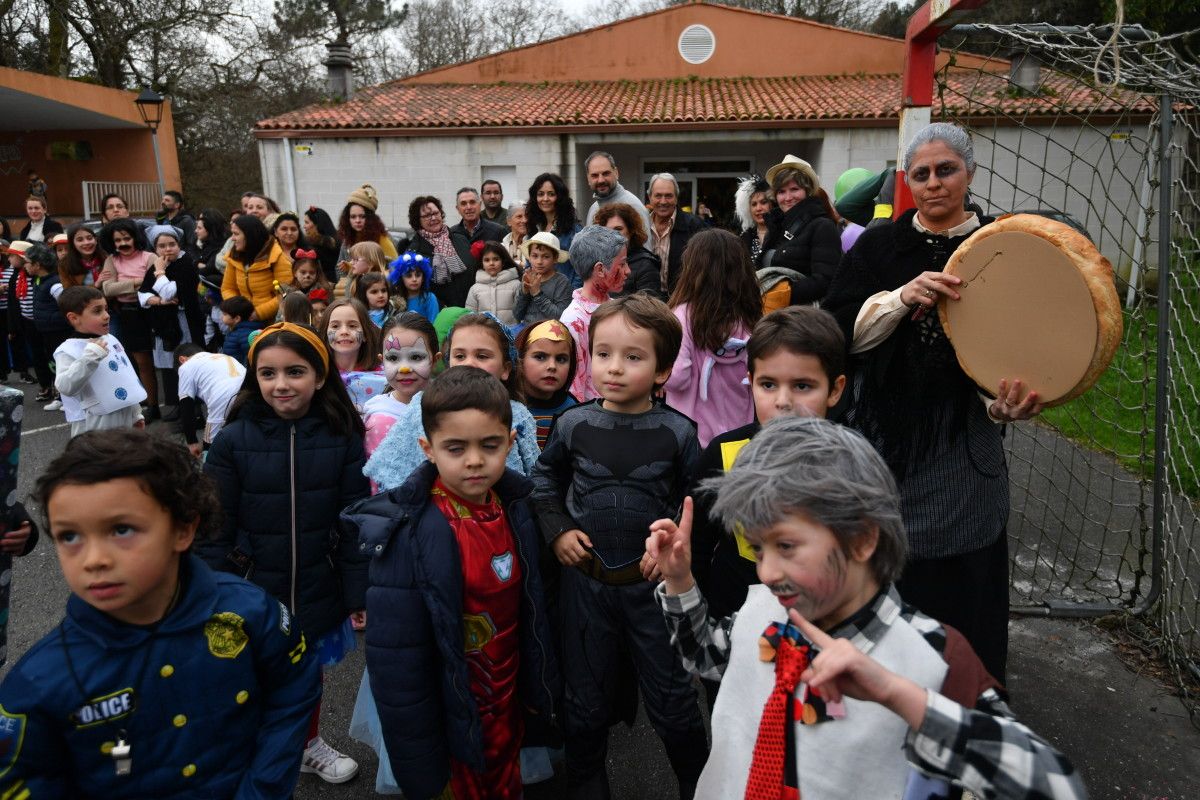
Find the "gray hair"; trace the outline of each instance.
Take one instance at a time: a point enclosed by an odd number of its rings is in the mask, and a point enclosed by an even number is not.
[[[933,142],[942,142],[955,152],[963,161],[969,174],[974,174],[976,167],[976,163],[972,140],[967,132],[959,126],[949,123],[940,122],[930,124],[918,132],[906,149],[903,161],[903,169],[907,174],[917,149]]]
[[[904,564],[907,547],[896,482],[882,457],[859,433],[819,418],[786,416],[773,419],[742,449],[728,473],[700,482],[701,491],[715,491],[717,495],[712,511],[729,531],[739,527],[750,540],[793,513],[799,513],[831,530],[845,552],[857,537],[877,527],[879,539],[869,564],[880,585],[899,579]]]
[[[457,203],[458,198],[465,194],[469,193],[474,195],[478,199],[480,195],[478,190],[472,187],[464,187],[459,189],[456,193],[455,197]]]
[[[590,168],[590,164],[596,157],[603,157],[607,159],[614,170],[617,170],[617,164],[613,155],[606,151],[597,150],[589,154],[584,162],[585,172]]]
[[[524,211],[526,207],[525,202],[513,202],[508,205],[507,210],[507,214],[512,214],[518,211]]]
[[[666,180],[672,182],[674,189],[677,200],[679,196],[679,184],[675,177],[670,173],[663,172],[651,176],[647,184],[647,197],[653,190],[654,183],[659,180]]]
[[[621,233],[603,226],[593,224],[585,227],[575,235],[569,249],[570,260],[581,280],[585,281],[589,279],[597,263],[609,267],[623,248],[627,247],[627,241]]]

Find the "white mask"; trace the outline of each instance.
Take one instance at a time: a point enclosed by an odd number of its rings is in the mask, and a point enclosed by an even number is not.
[[[389,386],[394,389],[404,391],[413,385],[404,386],[401,382],[407,383],[415,379],[418,390],[429,378],[433,369],[432,355],[428,350],[424,337],[417,333],[414,343],[407,345],[402,344],[397,334],[398,329],[393,329],[384,340],[383,349],[383,368]]]

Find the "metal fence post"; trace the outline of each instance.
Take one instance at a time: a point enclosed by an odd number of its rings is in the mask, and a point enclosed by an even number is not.
[[[1157,337],[1155,403],[1154,456],[1151,556],[1151,585],[1148,593],[1134,613],[1144,613],[1154,606],[1162,591],[1163,554],[1166,519],[1165,507],[1168,489],[1166,477],[1167,444],[1166,435],[1169,410],[1171,321],[1171,305],[1170,284],[1172,234],[1172,193],[1173,175],[1171,151],[1172,141],[1173,111],[1171,94],[1165,92],[1160,96],[1159,169],[1158,269],[1157,294]]]

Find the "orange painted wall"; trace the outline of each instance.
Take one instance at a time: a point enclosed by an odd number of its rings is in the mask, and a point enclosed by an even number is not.
[[[900,40],[832,27],[794,18],[758,13],[725,6],[696,3],[672,7],[589,31],[426,72],[406,79],[405,83],[472,83],[669,78],[690,76],[711,77],[820,75],[902,73],[906,45]],[[689,64],[678,54],[677,43],[681,32],[690,24],[704,24],[712,30],[716,39],[715,54],[704,64]],[[959,56],[960,64],[976,60]]]
[[[157,179],[150,131],[143,124],[134,101],[138,93],[107,88],[81,82],[0,67],[0,86],[13,90],[88,110],[129,123],[129,128],[88,130],[0,131],[0,215],[23,218],[28,169],[35,169],[48,184],[51,216],[81,216],[83,209],[81,182],[87,180],[153,182]],[[158,133],[165,187],[180,189],[180,172],[169,99],[164,105],[163,116]],[[91,144],[92,158],[87,161],[49,159],[49,143],[60,141],[87,141]]]

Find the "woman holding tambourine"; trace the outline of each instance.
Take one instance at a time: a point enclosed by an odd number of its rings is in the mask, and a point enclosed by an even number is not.
[[[872,441],[888,461],[901,490],[903,518],[909,541],[909,561],[899,586],[902,597],[922,611],[964,633],[991,674],[1003,682],[1007,652],[1008,562],[1006,527],[1009,509],[1007,469],[1002,447],[1002,423],[1032,418],[1042,411],[1037,392],[1026,392],[1019,379],[1001,381],[994,399],[983,394],[960,366],[935,307],[941,297],[956,302],[961,279],[941,271],[957,248],[974,230],[992,221],[966,209],[964,200],[976,166],[968,134],[956,126],[939,122],[920,131],[905,154],[904,170],[917,207],[890,224],[866,230],[839,267],[824,306],[838,316],[858,365],[845,421]]]

